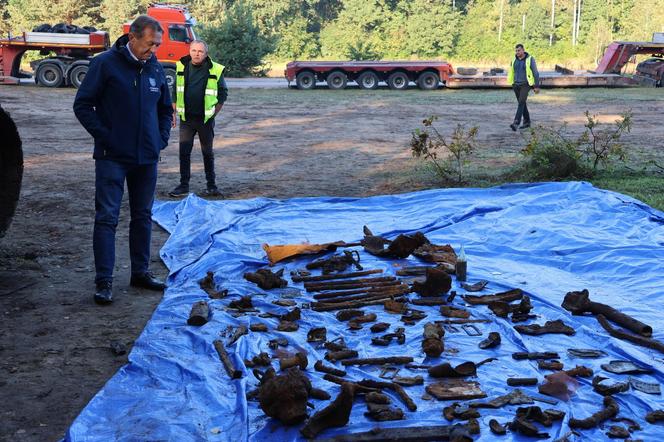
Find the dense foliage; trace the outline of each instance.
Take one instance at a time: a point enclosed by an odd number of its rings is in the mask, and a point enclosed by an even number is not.
[[[542,62],[592,66],[601,56],[606,45],[613,40],[650,40],[653,32],[664,32],[664,0],[448,0],[191,0],[185,2],[210,37],[210,30],[224,31],[232,22],[231,12],[239,2],[248,10],[258,31],[246,50],[260,54],[269,46],[268,58],[274,60],[325,58],[329,59],[412,58],[449,58],[465,62],[478,61],[503,64],[510,60],[514,43],[521,42]],[[107,29],[115,38],[119,35],[122,23],[145,9],[150,0],[55,0],[48,2],[37,0],[0,0],[0,32],[25,30],[42,23],[65,22]],[[215,39],[226,44],[229,40],[227,35]]]

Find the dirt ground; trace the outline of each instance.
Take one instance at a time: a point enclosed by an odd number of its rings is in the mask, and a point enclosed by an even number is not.
[[[67,89],[53,90],[21,85],[0,87],[0,104],[11,113],[23,138],[25,161],[23,188],[17,214],[7,236],[0,241],[0,315],[0,439],[7,441],[57,441],[83,407],[127,359],[127,355],[115,356],[109,346],[113,340],[131,346],[148,320],[162,295],[128,287],[128,209],[125,200],[119,225],[114,305],[100,308],[92,302],[94,272],[91,243],[94,208],[94,172],[90,138],[76,120],[71,110],[75,90]],[[217,122],[215,146],[218,182],[226,198],[236,199],[262,196],[283,198],[314,195],[369,195],[417,190],[427,185],[407,147],[411,132],[426,116],[438,113],[443,131],[459,122],[480,125],[480,163],[487,173],[514,162],[525,139],[507,128],[516,106],[511,91],[468,91],[406,92],[349,90],[338,92],[323,90],[307,92],[283,89],[234,89]],[[628,107],[634,110],[634,129],[628,140],[641,159],[663,159],[664,128],[661,118],[663,90],[547,90],[530,101],[534,121],[556,125],[568,120],[571,131],[581,131],[585,109],[601,114],[609,122]],[[157,198],[167,198],[166,193],[178,183],[177,130],[161,161]],[[165,278],[168,270],[159,262],[158,251],[168,234],[154,226],[152,269]],[[192,191],[201,191],[205,184],[200,153],[195,146]]]

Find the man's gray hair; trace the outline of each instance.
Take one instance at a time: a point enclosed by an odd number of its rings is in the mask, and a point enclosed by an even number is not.
[[[146,15],[140,15],[131,23],[130,28],[130,32],[138,38],[142,38],[144,32],[146,28],[150,28],[155,32],[163,33],[163,30],[161,26],[158,21],[151,17]]]
[[[200,44],[204,46],[206,53],[208,53],[209,52],[207,43],[203,40],[198,39],[194,40],[190,43],[191,45],[196,44]]]

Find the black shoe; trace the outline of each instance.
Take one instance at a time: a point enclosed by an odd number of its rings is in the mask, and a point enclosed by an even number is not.
[[[518,128],[521,129],[526,129],[531,127],[531,126],[530,122],[526,122],[528,123],[524,123]]]
[[[221,193],[215,184],[211,186],[207,186],[207,189],[203,192],[202,193],[203,196],[214,196],[218,197],[223,195]]]
[[[517,124],[518,123],[512,123],[510,126],[511,130],[515,132],[516,132],[518,127]]]
[[[158,291],[163,291],[166,287],[163,282],[155,278],[149,271],[141,275],[132,275],[130,281],[130,285],[134,287],[144,288],[149,290]]]
[[[112,297],[112,283],[109,281],[102,281],[97,283],[96,284],[96,292],[94,296],[94,300],[97,304],[102,305],[106,305],[111,304],[113,300]]]
[[[174,197],[178,197],[185,196],[189,194],[189,187],[188,185],[180,184],[170,192],[169,193],[168,195]]]

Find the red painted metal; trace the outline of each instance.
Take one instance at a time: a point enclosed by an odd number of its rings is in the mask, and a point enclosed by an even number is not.
[[[435,71],[439,76],[440,80],[445,82],[453,73],[453,69],[452,65],[444,61],[322,61],[318,62],[302,61],[295,61],[287,64],[284,74],[289,82],[295,81],[296,77],[299,72],[307,70],[323,76],[334,70],[340,70],[346,73],[352,79],[360,73],[369,70],[374,71],[380,74],[385,74],[395,71],[403,71],[415,75],[425,71]]]
[[[594,73],[603,74],[620,74],[623,68],[628,62],[632,56],[639,54],[660,54],[664,53],[664,43],[642,42],[622,42],[618,41],[610,44],[607,48]]]

